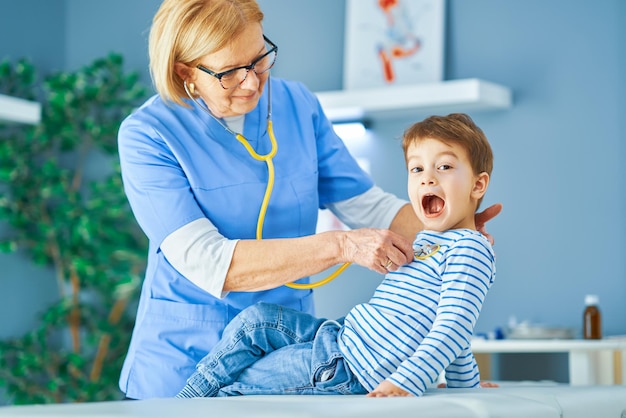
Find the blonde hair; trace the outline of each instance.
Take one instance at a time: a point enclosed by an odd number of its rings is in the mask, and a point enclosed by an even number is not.
[[[261,23],[264,16],[255,0],[164,0],[154,17],[149,38],[150,73],[156,90],[165,101],[185,105],[182,98],[187,96],[183,84],[184,80],[175,72],[175,63],[180,62],[194,67],[200,58],[226,47],[231,40],[241,34],[250,23]]]

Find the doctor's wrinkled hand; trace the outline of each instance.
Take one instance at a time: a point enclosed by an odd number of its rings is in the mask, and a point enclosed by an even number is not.
[[[405,265],[413,260],[413,253],[412,242],[403,236],[389,230],[384,229],[364,228],[345,232],[343,247],[343,257],[350,262],[360,265],[382,274],[397,270],[399,266]]]

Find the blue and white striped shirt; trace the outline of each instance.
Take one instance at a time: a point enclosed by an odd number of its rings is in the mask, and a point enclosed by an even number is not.
[[[430,257],[412,262],[387,275],[368,303],[359,304],[350,311],[346,318],[339,340],[340,347],[348,364],[365,388],[372,392],[385,379],[414,395],[420,396],[438,377],[444,369],[448,387],[477,387],[480,382],[479,371],[470,348],[470,340],[485,297],[495,277],[495,255],[489,242],[481,233],[467,228],[441,232],[423,231],[418,234],[414,243],[415,249],[431,244],[440,244],[440,249]]]

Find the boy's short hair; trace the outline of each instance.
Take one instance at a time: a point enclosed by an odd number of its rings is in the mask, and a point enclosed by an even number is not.
[[[402,145],[405,157],[409,146],[422,140],[429,138],[439,140],[445,143],[455,143],[460,145],[466,149],[474,174],[485,172],[491,176],[493,165],[493,155],[491,147],[483,131],[478,127],[468,115],[461,113],[455,113],[445,116],[431,116],[420,122],[418,122],[406,129],[403,136]]]

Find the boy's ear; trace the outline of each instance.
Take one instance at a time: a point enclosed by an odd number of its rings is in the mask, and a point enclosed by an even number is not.
[[[471,197],[477,200],[483,197],[487,190],[489,184],[490,178],[489,174],[485,172],[481,172],[476,178],[474,186],[471,193]]]

